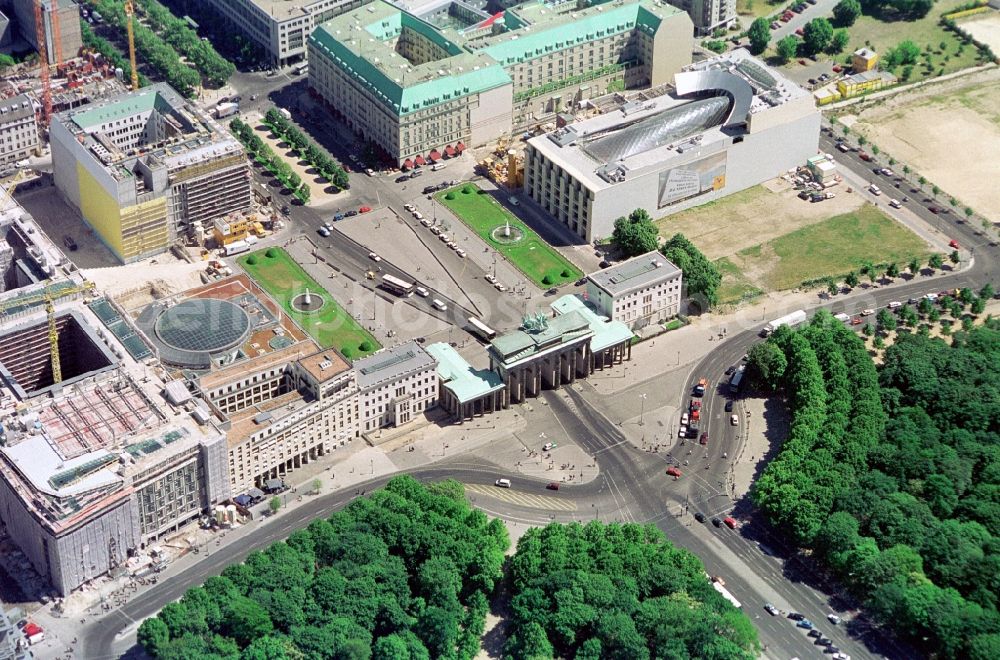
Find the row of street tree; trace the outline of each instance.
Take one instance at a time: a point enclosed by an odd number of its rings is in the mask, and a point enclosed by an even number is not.
[[[258,163],[265,167],[282,185],[285,189],[291,191],[304,204],[309,202],[311,195],[311,190],[307,183],[302,181],[298,174],[293,171],[290,165],[273,151],[253,129],[252,127],[238,118],[234,118],[229,125],[230,130],[244,146],[251,157]]]
[[[320,175],[338,189],[343,190],[349,188],[349,177],[343,167],[335,160],[328,155],[290,121],[283,116],[276,108],[271,108],[265,115],[265,124],[269,126],[275,134],[288,143],[293,150],[304,160],[308,162]]]

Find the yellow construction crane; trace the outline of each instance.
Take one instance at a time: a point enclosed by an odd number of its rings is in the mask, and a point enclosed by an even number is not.
[[[27,306],[44,302],[47,314],[50,345],[50,356],[53,379],[53,383],[60,383],[62,379],[58,340],[58,329],[54,302],[59,299],[81,293],[86,294],[92,291],[96,287],[90,280],[79,284],[57,288],[48,283],[38,292],[28,295],[16,296],[0,304],[0,314],[4,313],[10,308]]]
[[[126,21],[129,50],[129,57],[131,69],[131,85],[133,91],[138,90],[139,86],[135,50],[134,27],[133,28],[134,14],[134,8],[132,0],[124,0],[124,10],[127,19]]]
[[[57,384],[62,382],[61,366],[59,352],[57,323],[54,304],[49,294],[46,297],[46,308],[48,320],[48,324],[50,345],[50,355],[53,384]],[[46,287],[46,293],[48,294],[48,290]]]
[[[14,194],[16,187],[25,179],[32,175],[32,170],[28,169],[20,169],[6,186],[0,186],[0,190],[3,190],[4,197],[9,198],[10,203],[15,203]],[[5,211],[11,206],[7,203],[7,199],[3,199],[0,203],[0,213]]]

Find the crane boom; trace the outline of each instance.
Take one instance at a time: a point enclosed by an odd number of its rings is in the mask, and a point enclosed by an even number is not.
[[[55,313],[55,308],[51,298],[46,296],[46,309],[48,320],[48,327],[50,347],[50,357],[53,383],[57,384],[62,382],[61,366],[59,353],[57,321]]]
[[[129,58],[131,70],[131,86],[133,91],[139,89],[135,49],[134,28],[133,24],[134,18],[134,8],[132,0],[125,0],[124,5],[124,9],[126,16],[126,21],[129,50]]]
[[[47,53],[47,45],[41,0],[34,0],[34,8],[37,48],[39,53],[40,77],[42,88],[42,100],[43,110],[41,119],[43,126],[48,126],[52,111],[51,83]]]

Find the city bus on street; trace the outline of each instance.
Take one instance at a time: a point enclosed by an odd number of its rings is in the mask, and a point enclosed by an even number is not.
[[[399,278],[393,276],[389,274],[385,274],[382,278],[382,287],[402,297],[410,297],[413,293],[414,285]]]
[[[483,322],[473,316],[468,318],[469,329],[473,334],[488,342],[495,338],[497,333]]]

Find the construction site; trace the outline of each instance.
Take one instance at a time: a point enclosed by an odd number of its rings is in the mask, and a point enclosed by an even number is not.
[[[99,576],[122,571],[135,564],[145,545],[202,516],[212,506],[230,499],[224,433],[216,419],[190,397],[166,396],[172,376],[156,364],[153,354],[131,328],[119,328],[112,321],[113,302],[97,297],[91,285],[77,276],[61,277],[57,273],[53,280],[6,294],[0,305],[0,427],[0,518],[8,535],[43,581],[63,595]]]
[[[174,243],[219,218],[238,211],[250,211],[252,205],[251,172],[242,145],[205,114],[187,103],[166,84],[158,84],[55,115],[50,128],[55,184],[62,197],[78,212],[122,264],[164,252]]]

